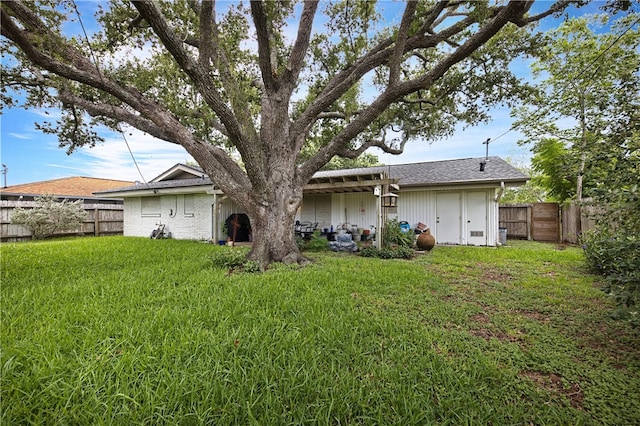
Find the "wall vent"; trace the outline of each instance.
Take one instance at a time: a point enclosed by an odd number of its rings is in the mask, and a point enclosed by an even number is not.
[[[473,237],[483,237],[484,235],[484,231],[470,231],[470,236]]]

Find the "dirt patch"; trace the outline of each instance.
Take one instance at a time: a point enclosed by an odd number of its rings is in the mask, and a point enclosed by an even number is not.
[[[478,284],[482,284],[484,285],[492,283],[506,284],[510,284],[514,277],[513,273],[507,270],[495,267],[488,264],[479,262],[469,268],[473,270],[478,278],[477,279]]]
[[[471,316],[470,319],[471,320],[479,323],[486,324],[490,323],[490,319],[488,315],[486,313],[482,312],[481,313]]]
[[[468,318],[472,321],[484,327],[478,328],[473,328],[468,331],[473,335],[488,340],[494,338],[504,342],[517,342],[522,343],[523,341],[518,335],[511,335],[501,331],[495,330],[495,326],[491,322],[490,316],[485,312],[481,312]]]
[[[517,310],[516,313],[529,319],[544,323],[548,323],[552,320],[551,319],[549,315],[541,312],[530,310]]]
[[[482,272],[481,281],[482,283],[491,282],[496,282],[505,283],[510,281],[514,277],[511,273],[497,269],[493,268],[488,268],[484,267]]]
[[[517,336],[510,335],[506,333],[499,331],[491,330],[483,328],[476,329],[470,329],[469,332],[474,336],[482,338],[486,340],[490,340],[494,338],[500,341],[505,342],[521,343],[524,341]]]
[[[560,375],[553,373],[548,373],[537,371],[524,371],[519,375],[532,381],[541,389],[557,396],[562,396],[566,397],[572,407],[576,409],[583,410],[584,396],[579,384],[577,383],[565,383]]]

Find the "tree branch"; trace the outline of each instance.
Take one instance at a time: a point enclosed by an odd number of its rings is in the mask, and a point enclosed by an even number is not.
[[[505,6],[498,8],[495,16],[482,25],[478,31],[466,40],[460,47],[437,63],[430,71],[417,78],[389,87],[360,114],[353,120],[329,143],[323,147],[301,167],[300,172],[301,176],[310,178],[314,171],[330,160],[335,153],[339,152],[371,124],[381,112],[385,110],[393,103],[407,95],[416,91],[429,88],[455,64],[465,59],[497,33],[509,22],[519,18],[530,9],[531,3],[512,1]],[[410,39],[407,44],[407,48],[414,48]],[[416,44],[426,44],[426,41],[417,40]],[[471,19],[470,17],[458,23]],[[427,37],[428,40],[434,37]]]
[[[320,113],[325,111],[344,93],[370,71],[388,61],[393,51],[394,38],[388,38],[382,41],[348,68],[334,75],[322,91],[297,119],[292,127],[292,133],[296,139],[299,132],[304,132]],[[410,37],[406,42],[403,53],[421,48],[431,48],[437,46],[441,42],[459,33],[478,21],[473,17],[467,17],[434,35],[416,34]]]
[[[400,66],[404,53],[409,30],[411,24],[417,8],[417,1],[409,0],[406,5],[396,38],[395,47],[389,61],[389,85],[392,86],[398,83],[400,79]]]
[[[398,155],[404,153],[404,148],[409,139],[409,133],[404,131],[403,137],[398,148],[394,148],[386,142],[386,132],[384,131],[381,139],[370,139],[365,142],[355,149],[348,149],[344,148],[337,153],[339,156],[352,159],[356,158],[365,152],[368,148],[376,147],[387,153],[394,155]]]
[[[547,10],[539,14],[526,17],[522,17],[518,19],[511,21],[515,24],[521,27],[525,26],[533,22],[536,22],[548,16],[563,10],[569,5],[573,3],[580,3],[580,0],[562,0],[556,2]],[[529,0],[528,3],[533,3],[533,1]]]
[[[256,31],[258,46],[259,68],[260,68],[266,90],[273,93],[276,89],[277,63],[273,63],[271,52],[272,47],[270,41],[270,32],[268,26],[267,17],[261,1],[251,1],[251,12]]]
[[[199,56],[198,60],[201,67],[208,68],[213,54],[214,49],[212,44],[213,42],[213,25],[215,4],[215,0],[203,0],[200,8],[199,29]]]
[[[58,97],[64,106],[78,106],[84,110],[93,117],[107,117],[119,121],[124,122],[159,139],[176,144],[176,140],[166,133],[152,121],[140,115],[134,114],[124,108],[115,106],[110,104],[93,102],[73,94],[69,89],[63,89],[59,91]]]
[[[150,24],[154,31],[182,69],[187,73],[202,95],[205,101],[218,116],[225,127],[231,139],[238,143],[246,142],[247,135],[243,132],[243,127],[239,122],[233,112],[225,103],[222,96],[216,89],[209,75],[191,56],[188,51],[184,49],[182,40],[176,36],[164,18],[156,3],[152,0],[134,1],[134,5]]]
[[[313,21],[318,5],[318,1],[309,1],[304,1],[304,6],[301,17],[296,40],[292,49],[286,71],[282,78],[291,86],[291,90],[297,81],[301,70],[304,64],[304,58],[308,49],[312,30]]]
[[[420,28],[416,33],[426,33],[430,32],[435,21],[445,8],[449,6],[449,0],[439,1],[435,5],[424,20]]]

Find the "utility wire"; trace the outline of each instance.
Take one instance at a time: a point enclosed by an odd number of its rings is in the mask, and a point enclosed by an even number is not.
[[[639,17],[622,33],[608,46],[591,62],[582,69],[575,77],[576,79],[580,76],[599,60],[609,50],[625,35],[638,23],[640,22],[640,17]],[[589,78],[593,77],[599,68],[601,64],[593,70],[593,72]]]
[[[583,74],[593,65],[603,57],[605,53],[611,49],[614,45],[618,43],[623,36],[631,30],[634,26],[640,22],[640,16],[628,27],[614,40],[592,61],[583,68],[574,78],[578,79],[577,78]],[[500,135],[494,138],[489,139],[493,142],[498,139],[504,136],[515,129],[512,127]],[[589,78],[593,77],[601,65],[595,68]],[[565,88],[561,92],[567,89]]]
[[[82,20],[81,15],[76,4],[75,0],[72,0],[73,7],[77,16],[82,30],[93,61],[97,71],[102,84],[106,86],[102,73],[100,69],[96,54],[93,50],[84,25]],[[143,175],[124,132],[120,127],[120,123],[116,123],[116,130],[122,137],[138,172],[144,184],[148,187],[148,184]],[[115,117],[115,109],[113,105],[111,105],[112,110]]]

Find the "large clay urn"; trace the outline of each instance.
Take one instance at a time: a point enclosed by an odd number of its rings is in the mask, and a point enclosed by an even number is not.
[[[419,235],[416,242],[417,247],[421,250],[429,251],[434,247],[436,243],[435,238],[430,232],[430,228],[427,228],[424,232]]]

